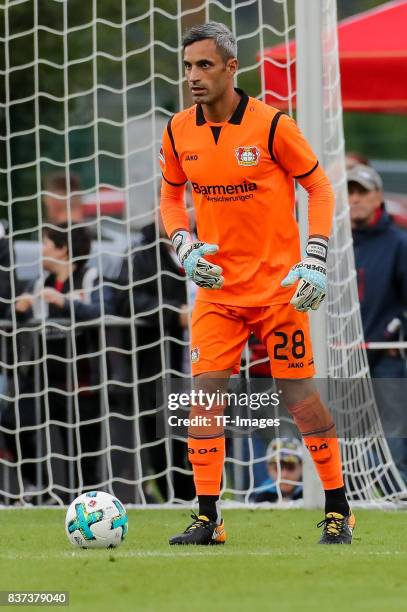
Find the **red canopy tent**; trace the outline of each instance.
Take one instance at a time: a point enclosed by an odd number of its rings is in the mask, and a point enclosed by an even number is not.
[[[407,0],[396,0],[340,22],[338,28],[339,50],[343,106],[345,110],[375,112],[407,113]],[[274,92],[287,99],[288,94],[287,77],[287,62],[291,61],[290,69],[293,89],[295,89],[295,43],[291,42],[287,47],[283,44],[265,50],[264,67],[266,89],[268,90],[266,102],[279,108],[286,107],[286,103],[270,92]],[[281,65],[275,65],[266,58],[271,58]]]

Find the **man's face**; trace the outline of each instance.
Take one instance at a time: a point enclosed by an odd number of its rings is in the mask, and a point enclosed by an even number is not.
[[[48,218],[53,220],[55,223],[62,222],[66,221],[66,211],[68,198],[66,192],[56,191],[53,194],[44,194],[44,204],[46,208]],[[64,218],[60,222],[59,218],[62,213],[64,214]]]
[[[276,462],[272,462],[268,464],[268,469],[269,475],[275,482],[280,475],[281,480],[286,480],[293,481],[295,484],[284,482],[280,482],[279,485],[282,494],[287,496],[292,493],[297,485],[302,479],[302,462],[284,461],[280,461],[280,472]]]
[[[218,51],[214,39],[206,39],[194,43],[186,47],[184,51],[184,59],[185,73],[190,91],[194,102],[204,104],[213,104],[220,99],[233,81],[234,75],[237,69],[237,60],[232,58],[225,63]]]
[[[61,248],[56,246],[54,242],[45,235],[43,237],[42,248],[43,268],[51,272],[55,270],[59,262],[67,260],[67,249],[65,246]]]
[[[348,185],[349,202],[350,208],[351,221],[353,226],[363,226],[368,224],[373,220],[375,212],[380,206],[382,201],[382,194],[381,190],[374,190],[368,191],[363,186],[351,181]]]
[[[47,220],[54,224],[66,223],[68,219],[68,208],[70,208],[70,217],[72,222],[80,222],[83,217],[81,196],[75,195],[68,196],[66,192],[54,190],[54,192],[49,194],[45,194],[43,199],[46,211]]]

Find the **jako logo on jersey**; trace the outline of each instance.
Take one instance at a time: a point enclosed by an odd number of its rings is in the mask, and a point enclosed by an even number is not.
[[[203,195],[214,195],[237,194],[241,194],[257,190],[257,183],[252,183],[244,182],[240,184],[218,185],[200,185],[196,182],[192,182],[192,187],[195,193]]]
[[[200,357],[200,351],[199,347],[194,347],[196,348],[192,348],[191,353],[191,362],[194,363],[199,361]]]
[[[289,363],[288,365],[288,369],[293,368],[303,368],[304,366],[304,364],[302,363],[296,362],[298,363]]]
[[[198,155],[196,154],[189,154],[185,156],[185,161],[194,161],[198,160]]]
[[[238,165],[243,166],[254,166],[258,165],[260,158],[260,150],[256,147],[251,147],[247,146],[245,147],[238,147],[235,151],[235,155],[237,159]]]

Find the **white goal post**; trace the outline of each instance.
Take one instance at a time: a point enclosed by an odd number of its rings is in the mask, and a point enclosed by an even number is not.
[[[335,190],[335,215],[328,260],[328,275],[329,283],[328,298],[322,309],[310,315],[313,346],[318,378],[339,379],[365,379],[358,401],[353,398],[340,397],[333,402],[338,410],[337,419],[342,420],[345,414],[358,414],[359,422],[365,421],[366,429],[350,426],[347,438],[342,441],[342,453],[348,486],[352,492],[361,487],[365,490],[361,501],[379,501],[377,493],[383,488],[395,502],[405,498],[405,485],[394,464],[381,426],[367,362],[357,288],[347,193],[345,162],[345,143],[343,129],[337,27],[336,0],[311,0],[306,3],[296,0],[296,32],[297,120],[322,162]],[[322,491],[311,462],[304,464],[304,502],[307,507],[314,507],[322,502]],[[300,195],[300,222],[302,238],[307,234],[306,208],[303,191]],[[377,479],[378,462],[387,466]],[[369,431],[369,437],[363,434]]]
[[[182,34],[188,26],[208,20],[222,21],[232,29],[238,41],[239,69],[237,84],[258,99],[277,98],[285,111],[294,114],[325,167],[336,193],[336,212],[328,262],[329,290],[325,306],[313,318],[313,338],[319,379],[357,381],[359,405],[345,393],[328,397],[342,430],[350,433],[342,442],[345,474],[352,503],[398,504],[407,493],[383,435],[368,370],[357,293],[347,198],[335,0],[108,0],[83,3],[78,0],[10,0],[1,4],[0,127],[0,211],[6,233],[0,228],[0,476],[0,504],[67,504],[84,489],[95,488],[115,493],[125,504],[190,504],[194,496],[190,469],[182,440],[168,434],[163,397],[169,377],[189,378],[188,330],[182,327],[185,303],[192,304],[194,296],[168,250],[158,222],[159,152],[162,129],[172,114],[191,104],[186,90],[181,53]],[[98,301],[101,311],[81,319],[71,300],[69,307],[56,312],[44,299],[42,290],[49,280],[40,249],[44,226],[53,231],[58,220],[51,213],[66,202],[67,251],[74,252],[74,226],[92,234],[92,252],[73,256],[77,273],[83,260],[94,275],[69,278],[67,292],[87,305]],[[223,480],[223,497],[233,503],[248,504],[265,477],[269,437],[236,438],[229,444]],[[307,507],[318,505],[320,497],[313,471],[304,461],[304,502]],[[262,366],[265,358],[245,347],[241,379],[249,382],[253,366]],[[266,79],[266,63],[277,63],[287,76],[283,92]],[[26,317],[16,310],[16,298],[25,290],[35,296]],[[298,193],[301,234],[307,234],[304,194]],[[284,44],[284,61],[272,59],[266,50]],[[292,62],[297,61],[297,92],[291,79]],[[277,485],[277,500],[284,506],[281,491]],[[349,430],[349,414],[358,416]],[[296,59],[289,45],[296,39]],[[159,438],[154,434],[157,421],[161,427]]]

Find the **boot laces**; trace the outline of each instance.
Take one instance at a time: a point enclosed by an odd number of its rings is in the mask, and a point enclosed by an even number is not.
[[[320,521],[317,525],[318,528],[324,526],[324,530],[330,535],[335,536],[339,536],[343,529],[346,517],[340,518],[330,516],[332,517],[327,517]]]
[[[195,529],[202,527],[211,530],[210,523],[209,521],[206,521],[202,519],[195,514],[191,514],[191,518],[195,520],[187,527],[187,528],[184,533],[188,533]]]

